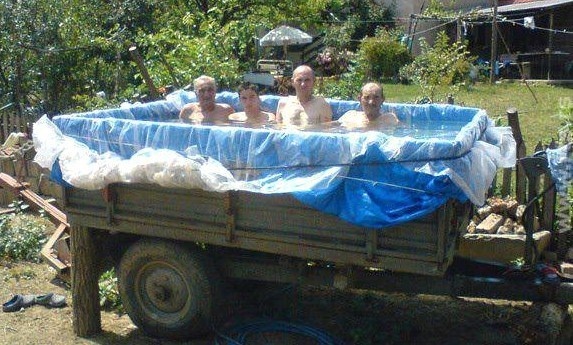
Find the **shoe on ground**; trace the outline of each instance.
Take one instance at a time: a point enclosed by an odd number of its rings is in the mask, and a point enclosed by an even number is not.
[[[35,296],[35,303],[41,305],[45,306],[49,308],[58,308],[62,307],[66,305],[65,296],[60,295],[52,293],[47,293],[49,294],[39,295]]]

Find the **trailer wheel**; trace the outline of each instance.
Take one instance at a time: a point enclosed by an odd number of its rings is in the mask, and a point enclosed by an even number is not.
[[[152,336],[179,339],[186,339],[206,333],[215,317],[219,295],[219,277],[214,267],[199,250],[193,250],[181,244],[162,240],[143,239],[130,246],[121,259],[119,266],[119,292],[126,311],[134,323],[146,333]]]

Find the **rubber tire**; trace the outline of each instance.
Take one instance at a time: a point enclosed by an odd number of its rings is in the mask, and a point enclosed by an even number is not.
[[[179,243],[155,239],[143,239],[131,245],[122,257],[118,267],[119,293],[125,309],[133,322],[145,333],[153,337],[177,339],[188,339],[204,334],[210,330],[215,319],[220,298],[219,277],[214,266],[199,249],[192,249]]]

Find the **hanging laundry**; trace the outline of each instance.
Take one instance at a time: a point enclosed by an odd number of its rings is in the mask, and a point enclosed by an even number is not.
[[[534,17],[530,16],[528,17],[524,17],[524,27],[531,29],[535,29],[535,22]]]

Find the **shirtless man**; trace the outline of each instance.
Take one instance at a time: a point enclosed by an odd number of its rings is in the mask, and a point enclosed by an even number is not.
[[[261,101],[259,97],[259,91],[257,85],[247,82],[245,82],[239,86],[238,92],[240,101],[245,111],[234,113],[228,116],[231,122],[241,123],[251,127],[258,127],[275,121],[275,115],[271,113],[263,111],[261,108]]]
[[[296,96],[290,96],[286,99],[281,99],[277,107],[276,116],[276,122],[282,123],[286,126],[293,126],[302,127],[332,121],[332,110],[330,106],[323,97],[314,96],[313,91],[315,78],[314,71],[309,66],[301,65],[293,71],[292,82],[296,92]]]
[[[350,128],[373,128],[385,126],[395,126],[400,124],[400,122],[394,113],[381,113],[381,106],[385,100],[384,98],[382,86],[379,84],[374,82],[370,82],[365,84],[362,88],[358,98],[362,111],[356,110],[349,110],[338,119],[338,122],[345,127]]]
[[[183,122],[198,124],[203,123],[215,124],[226,123],[228,122],[228,116],[235,111],[230,105],[220,103],[216,103],[215,100],[217,90],[214,78],[203,75],[194,80],[194,91],[197,97],[197,102],[186,104],[181,110],[179,116],[180,120]]]

